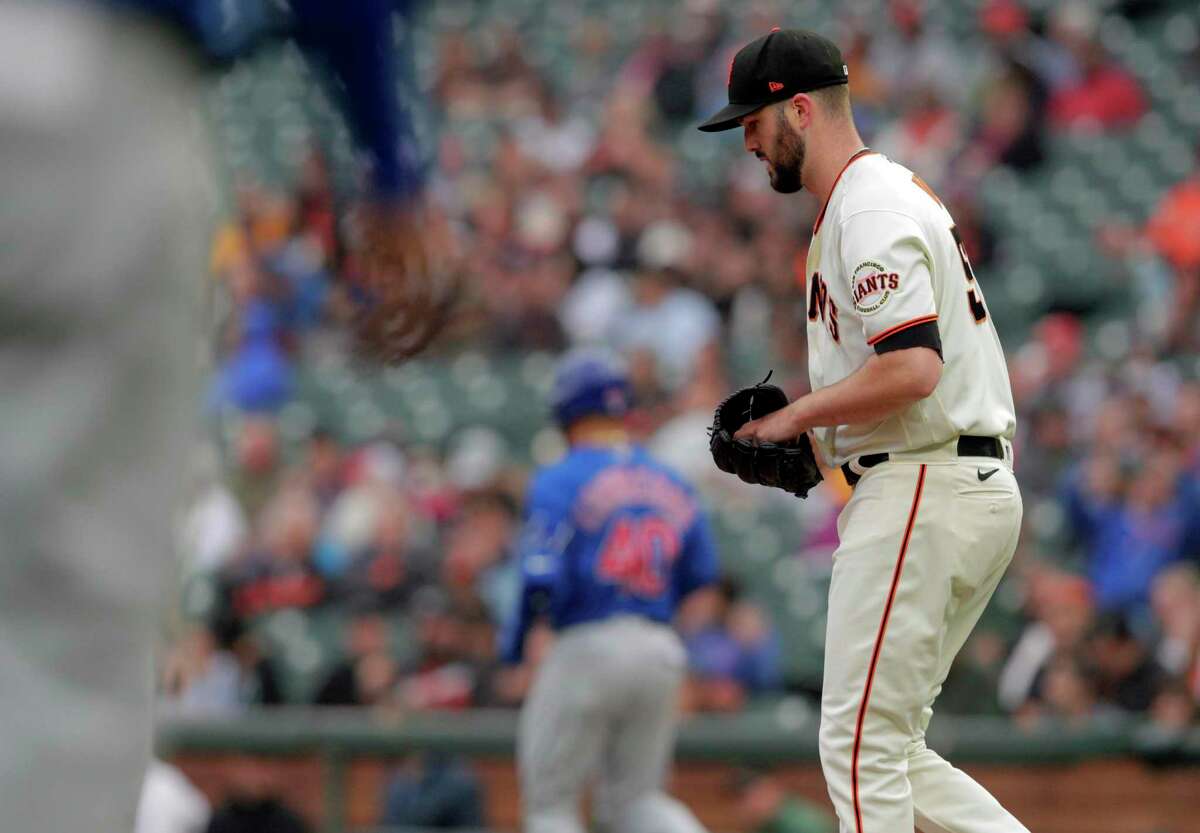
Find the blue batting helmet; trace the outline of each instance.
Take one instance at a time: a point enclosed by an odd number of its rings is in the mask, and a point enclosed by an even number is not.
[[[629,379],[623,362],[613,354],[597,350],[576,350],[566,355],[557,366],[549,403],[559,424],[565,426],[587,415],[621,416],[629,410],[631,394]]]

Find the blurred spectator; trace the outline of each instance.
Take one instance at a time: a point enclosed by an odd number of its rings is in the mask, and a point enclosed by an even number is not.
[[[620,350],[627,355],[645,350],[653,357],[659,378],[671,389],[679,388],[694,373],[700,364],[712,361],[712,355],[718,350],[719,318],[711,301],[693,290],[681,287],[678,275],[671,269],[652,267],[638,268],[633,285],[634,305],[620,325],[616,337]]]
[[[277,492],[282,472],[278,433],[275,421],[269,417],[247,415],[241,421],[236,439],[234,466],[229,475],[229,482],[235,497],[251,519],[256,519],[265,505]]]
[[[378,613],[365,613],[355,617],[346,624],[346,655],[331,670],[319,687],[313,702],[321,706],[357,706],[380,705],[389,703],[398,677],[398,665],[391,649],[387,621]]]
[[[441,566],[442,582],[452,601],[462,609],[479,608],[489,612],[495,620],[515,596],[515,578],[507,561],[511,542],[517,528],[518,514],[516,503],[510,496],[499,490],[485,490],[467,498],[445,537],[445,551]]]
[[[1161,634],[1155,654],[1157,663],[1170,674],[1179,678],[1194,700],[1200,704],[1200,572],[1193,564],[1182,564],[1164,570],[1154,581],[1151,597],[1152,605]]]
[[[323,231],[300,231],[281,248],[264,259],[263,263],[279,293],[278,308],[280,316],[290,335],[300,335],[322,323],[330,290],[330,279],[325,270],[326,254]]]
[[[1145,646],[1132,631],[1127,620],[1120,616],[1111,615],[1101,618],[1089,639],[1087,649],[1092,664],[1096,671],[1096,686],[1098,695],[1106,702],[1128,712],[1147,712],[1165,682],[1166,676]]]
[[[480,705],[515,708],[521,705],[533,682],[537,669],[554,643],[554,632],[544,625],[536,625],[526,637],[523,663],[519,665],[504,665],[497,669],[487,680],[487,688]]]
[[[987,0],[979,8],[978,25],[986,47],[982,58],[990,65],[981,72],[985,87],[995,78],[1010,79],[1015,74],[1028,86],[1036,119],[1040,122],[1050,88],[1061,88],[1078,75],[1078,67],[1072,54],[1059,43],[1044,36],[1041,27],[1036,27],[1026,6],[1019,0]],[[1056,18],[1052,17],[1051,30],[1055,32]]]
[[[1106,53],[1096,37],[1097,19],[1093,10],[1083,3],[1068,3],[1056,9],[1051,30],[1053,35],[1075,62],[1075,77],[1056,86],[1049,101],[1048,110],[1051,121],[1056,127],[1091,131],[1112,130],[1129,126],[1136,122],[1146,110],[1146,102],[1138,82]]]
[[[734,787],[737,803],[736,807],[740,828],[750,833],[835,833],[837,825],[831,814],[821,806],[789,793],[778,778],[768,773],[749,771],[738,775]]]
[[[1150,718],[1157,727],[1168,732],[1177,734],[1186,732],[1191,727],[1197,712],[1195,694],[1189,690],[1187,684],[1182,680],[1170,680],[1159,689],[1149,709]]]
[[[327,585],[313,563],[314,548],[319,520],[319,507],[313,495],[301,487],[289,487],[277,495],[265,509],[259,523],[259,545],[229,567],[222,576],[228,604],[233,616],[242,621],[282,608],[312,608],[324,602],[328,593]]]
[[[752,603],[740,598],[740,589],[727,578],[718,588],[698,592],[680,611],[678,625],[688,652],[690,673],[683,696],[689,708],[699,711],[736,711],[743,706],[747,698],[778,689],[780,683],[778,638],[760,609]]]
[[[1166,329],[1167,344],[1194,349],[1198,344],[1195,332],[1195,321],[1200,302],[1200,164],[1190,177],[1172,188],[1161,201],[1146,226],[1145,234],[1156,252],[1169,266],[1173,273],[1174,285]],[[1200,145],[1196,153],[1200,157]]]
[[[938,24],[937,16],[929,13],[923,0],[886,0],[888,15],[877,15],[873,21],[876,30],[869,53],[871,65],[878,76],[888,84],[887,100],[893,105],[904,100],[913,89],[927,89],[935,91],[940,98],[961,109],[970,90],[970,85],[961,83],[964,69],[972,65],[966,56],[959,52],[952,40]]]
[[[318,263],[332,263],[335,259],[339,249],[338,225],[330,172],[326,158],[317,147],[311,147],[301,164],[296,191],[295,232],[306,235],[311,245],[316,249]]]
[[[240,712],[251,706],[269,706],[282,704],[284,698],[272,660],[264,656],[256,638],[236,620],[227,620],[213,629],[201,626],[192,627],[174,646],[164,669],[164,690],[168,707],[186,716],[226,716]]]
[[[1000,678],[1006,657],[1006,646],[1003,637],[981,625],[973,633],[954,660],[947,678],[937,699],[939,713],[964,715],[991,716],[1003,714],[999,702]]]
[[[979,29],[989,49],[983,52],[981,108],[967,160],[968,166],[974,175],[992,164],[1003,164],[1020,171],[1031,170],[1042,162],[1044,156],[1043,137],[1049,84],[1059,83],[1072,59],[1032,30],[1029,13],[1019,0],[988,0],[979,7]]]
[[[558,310],[573,276],[573,263],[564,255],[540,255],[522,260],[506,278],[512,291],[497,294],[490,324],[493,340],[498,348],[506,350],[537,350],[560,351],[566,347],[566,339],[559,318]],[[534,199],[522,205],[519,219],[528,235],[551,233],[548,228],[539,228],[544,224],[553,224],[553,234],[565,233],[566,219],[560,215],[560,208],[548,199]],[[550,248],[558,246],[556,241]]]
[[[619,85],[611,94],[599,119],[601,131],[587,169],[592,175],[607,174],[625,177],[632,183],[638,183],[641,190],[626,189],[611,202],[613,217],[622,233],[624,251],[629,253],[615,264],[622,267],[632,266],[628,244],[630,232],[635,232],[645,225],[655,204],[652,188],[668,188],[674,173],[675,159],[668,149],[657,144],[649,133],[650,109],[646,100],[634,94],[626,87]]]
[[[380,504],[375,516],[372,533],[366,545],[351,555],[337,578],[338,597],[346,604],[361,606],[370,606],[382,609],[395,609],[405,604],[422,583],[421,558],[416,555],[412,529],[415,522],[409,502],[400,492],[385,490],[379,494]]]
[[[899,118],[877,135],[871,144],[879,151],[917,172],[922,178],[939,188],[945,180],[947,167],[964,140],[963,128],[957,111],[940,98],[934,87],[919,87],[910,91],[905,99],[905,109]]]
[[[1189,479],[1193,497],[1200,482],[1200,382],[1192,381],[1179,386],[1172,416],[1172,427],[1185,446],[1181,449],[1181,459],[1182,465]]]
[[[285,700],[275,661],[265,653],[258,637],[243,626],[241,622],[234,620],[218,630],[217,634],[221,648],[230,652],[237,662],[240,675],[239,691],[241,702],[251,706],[274,706],[283,704]]]
[[[163,689],[168,708],[182,716],[195,717],[218,717],[231,715],[244,710],[242,671],[236,658],[230,651],[220,649],[213,633],[205,627],[193,627],[175,643],[165,665]]]
[[[543,82],[538,94],[538,112],[523,119],[516,125],[516,137],[526,158],[538,160],[541,165],[556,173],[568,173],[576,171],[585,163],[591,152],[595,139],[593,127],[586,118],[567,112],[549,85]]]
[[[1030,446],[1037,449],[1037,454],[1027,461],[1023,459],[1021,485],[1038,494],[1043,494],[1053,491],[1062,479],[1062,472],[1069,467],[1076,453],[1073,441],[1073,428],[1069,414],[1064,404],[1056,396],[1048,395],[1037,404],[1029,407],[1025,420],[1025,428]],[[1115,469],[1112,489],[1117,486]]]
[[[1011,360],[1014,397],[1023,404],[1036,402],[1043,397],[1056,395],[1065,400],[1072,402],[1077,398],[1072,388],[1079,384],[1081,364],[1084,353],[1084,328],[1078,318],[1068,313],[1051,313],[1036,322],[1032,336],[1017,352]]]
[[[1188,748],[1189,739],[1197,712],[1196,702],[1189,694],[1186,684],[1182,680],[1174,679],[1166,682],[1156,696],[1149,713],[1149,721],[1140,724],[1137,733],[1140,755],[1149,765],[1189,767],[1193,757]]]
[[[384,516],[394,511],[408,516],[407,500],[402,490],[408,463],[404,455],[390,442],[381,440],[359,448],[345,464],[344,486],[324,515],[315,560],[321,572],[332,580],[340,578],[357,558],[372,547],[382,531],[387,541],[406,537],[412,524],[400,525]]]
[[[464,628],[462,658],[471,667],[473,683],[471,702],[474,707],[511,707],[519,704],[521,697],[513,698],[512,690],[511,668],[501,663],[497,650],[497,626],[484,610],[478,610],[464,617]]]
[[[319,427],[309,436],[305,458],[305,464],[309,485],[318,501],[322,511],[327,511],[346,485],[346,468],[342,449],[336,437],[327,429]]]
[[[487,827],[484,812],[485,801],[483,785],[478,777],[464,760],[435,753],[428,753],[408,760],[396,770],[385,787],[383,816],[380,821],[382,825],[406,828],[433,829],[468,829],[481,830]]]
[[[1016,712],[1044,689],[1046,669],[1056,656],[1072,655],[1080,651],[1091,626],[1093,606],[1091,588],[1084,578],[1043,570],[1030,579],[1030,612],[1034,620],[1024,629],[999,674],[998,702],[1008,712]]]
[[[750,694],[755,695],[779,689],[782,682],[780,674],[780,648],[778,636],[761,608],[749,600],[743,598],[735,601],[727,612],[726,625],[730,639],[739,652],[738,660],[733,669],[734,676]]]
[[[147,770],[138,804],[134,833],[205,833],[211,814],[211,808],[207,799],[187,778],[177,767],[157,759],[152,759]]]
[[[1088,571],[1095,588],[1097,605],[1102,610],[1123,611],[1135,616],[1145,616],[1152,581],[1161,570],[1183,558],[1191,521],[1190,510],[1178,488],[1180,475],[1175,455],[1163,452],[1148,458],[1134,470],[1117,471],[1111,461],[1097,455],[1069,478],[1064,494],[1065,506],[1072,528],[1083,541],[1087,550]]]
[[[248,531],[248,524],[243,507],[221,479],[215,454],[207,447],[196,459],[191,486],[191,494],[180,529],[180,543],[186,571],[213,574],[232,559],[242,545]]]
[[[1081,661],[1070,655],[1061,655],[1054,658],[1046,668],[1040,696],[1025,703],[1017,714],[1018,723],[1029,729],[1036,730],[1049,721],[1075,729],[1086,728],[1096,720],[1111,718],[1112,712],[1098,699],[1094,677]]]
[[[610,342],[633,303],[633,298],[627,281],[618,273],[608,269],[597,267],[583,272],[572,285],[559,308],[563,328],[573,345],[592,345]],[[608,235],[612,230],[601,221],[593,218],[582,222],[579,227],[581,236]],[[589,241],[577,245],[594,245]]]
[[[972,183],[994,165],[1004,165],[1020,171],[1032,170],[1041,164],[1045,155],[1043,144],[1042,91],[1036,78],[1020,65],[1012,64],[1001,74],[990,79],[984,91],[982,106],[978,122],[973,128],[968,145],[959,163]],[[972,264],[983,265],[972,256]],[[959,209],[953,214],[958,219]]]
[[[1181,272],[1194,273],[1200,268],[1200,165],[1188,177],[1171,188],[1161,200],[1146,227],[1146,234],[1158,253],[1175,269]],[[1200,146],[1197,152],[1200,157]]]
[[[471,494],[485,492],[492,488],[503,490],[502,483],[505,477],[510,453],[505,440],[498,432],[491,428],[479,426],[465,429],[457,433],[451,440],[443,464],[454,487],[464,493]]]
[[[697,375],[690,380],[673,400],[672,407],[675,412],[668,421],[658,427],[647,441],[647,448],[655,457],[676,470],[715,506],[723,503],[726,498],[736,498],[757,503],[769,499],[769,492],[749,487],[740,480],[726,476],[712,465],[708,447],[707,429],[711,424],[715,407],[729,393],[718,379]]]
[[[477,670],[469,661],[468,648],[469,631],[467,620],[436,590],[416,601],[417,655],[414,664],[402,674],[397,693],[399,703],[406,708],[416,710],[452,710],[471,706],[477,683]]]
[[[880,122],[884,117],[887,104],[888,82],[874,67],[871,62],[872,35],[862,20],[851,20],[842,51],[849,73],[849,86],[855,121],[863,137],[872,137],[878,132]],[[727,99],[719,101],[716,106],[722,106]]]
[[[308,833],[309,828],[297,814],[285,805],[279,797],[279,785],[276,777],[267,766],[248,757],[229,765],[231,790],[224,802],[215,810],[205,833]]]
[[[274,413],[291,397],[294,382],[291,361],[280,343],[284,324],[277,309],[263,299],[249,301],[240,311],[231,338],[231,350],[218,369],[211,397],[214,408],[231,407],[246,412]]]
[[[1106,254],[1124,259],[1137,282],[1135,286],[1141,296],[1139,314],[1140,324],[1164,349],[1194,352],[1200,344],[1196,338],[1194,325],[1200,301],[1200,164],[1189,176],[1168,190],[1143,228],[1111,222],[1101,227],[1098,234],[1098,243]],[[1195,152],[1200,160],[1200,145]]]

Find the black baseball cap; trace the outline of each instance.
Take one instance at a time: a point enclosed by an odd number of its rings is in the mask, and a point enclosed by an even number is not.
[[[741,118],[766,105],[789,98],[795,94],[848,83],[848,69],[837,46],[825,37],[807,30],[777,28],[742,48],[735,56],[730,66],[728,89],[729,103],[697,128],[712,133],[737,127]]]

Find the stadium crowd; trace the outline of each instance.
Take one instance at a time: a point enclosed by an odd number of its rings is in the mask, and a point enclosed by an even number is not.
[[[341,200],[319,151],[299,164],[295,188],[280,194],[243,179],[235,219],[216,237],[212,264],[222,311],[216,375],[207,405],[214,423],[235,426],[198,480],[182,532],[188,575],[208,577],[213,594],[199,620],[182,622],[163,666],[163,707],[183,714],[219,714],[290,701],[406,710],[517,706],[550,635],[537,633],[526,665],[509,669],[496,662],[495,633],[513,594],[512,547],[519,528],[525,464],[479,442],[428,446],[397,424],[360,443],[318,424],[300,444],[284,441],[278,414],[295,395],[298,370],[323,354],[347,350],[344,328],[357,303],[352,206]],[[432,84],[443,119],[429,190],[455,227],[470,293],[434,356],[469,348],[494,354],[557,353],[579,344],[607,344],[628,359],[638,398],[631,425],[639,439],[687,473],[713,502],[766,500],[715,472],[703,451],[710,410],[743,370],[773,368],[793,395],[806,390],[803,257],[816,205],[773,195],[759,166],[736,148],[699,170],[682,151],[697,115],[724,99],[727,64],[744,31],[764,31],[783,19],[761,4],[736,26],[716,3],[690,2],[627,53],[601,17],[581,17],[570,31],[570,72],[551,77],[531,60],[517,31],[440,30]],[[1053,720],[1080,726],[1132,711],[1172,730],[1194,722],[1200,693],[1200,206],[1200,160],[1149,216],[1096,225],[1094,242],[1130,280],[1114,289],[1133,311],[1141,274],[1153,269],[1166,287],[1155,314],[1136,315],[1099,350],[1092,310],[1045,308],[1039,318],[1002,330],[1019,414],[1016,463],[1025,498],[1027,531],[1003,593],[1020,600],[1016,630],[980,628],[952,673],[942,705],[948,711],[1010,714],[1025,729]],[[881,17],[846,15],[840,24],[859,126],[872,147],[916,169],[948,204],[989,299],[1002,294],[987,278],[1006,250],[978,196],[983,178],[998,167],[1037,178],[1056,135],[1129,131],[1151,108],[1140,84],[1100,43],[1093,4],[1060,4],[1041,14],[1013,0],[983,2],[971,42],[954,40],[915,2],[896,0]],[[679,617],[693,667],[684,702],[688,711],[731,711],[788,688],[780,652],[790,635],[732,579],[696,599]],[[305,692],[288,691],[258,623],[290,609],[341,611],[343,649]],[[846,491],[835,474],[802,509],[804,534],[785,557],[828,563],[833,522]],[[1200,83],[1200,52],[1194,49],[1185,70]],[[470,130],[487,114],[488,142]]]

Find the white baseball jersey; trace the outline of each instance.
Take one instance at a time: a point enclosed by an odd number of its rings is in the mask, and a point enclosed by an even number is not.
[[[807,308],[810,381],[814,390],[834,384],[860,368],[873,353],[927,341],[936,325],[944,364],[941,380],[931,395],[881,422],[814,429],[816,440],[827,460],[835,465],[865,454],[916,450],[947,443],[961,434],[1011,438],[1016,426],[1010,383],[1002,348],[949,211],[913,172],[879,154],[863,150],[847,161],[815,225],[807,262]]]

